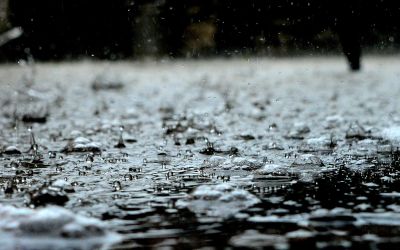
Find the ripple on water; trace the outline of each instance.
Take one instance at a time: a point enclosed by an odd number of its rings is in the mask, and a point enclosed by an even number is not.
[[[187,208],[199,216],[213,217],[217,219],[222,219],[231,217],[236,213],[252,206],[260,202],[258,198],[246,190],[234,188],[234,187],[228,184],[219,184],[214,186],[204,185],[199,186],[186,198],[178,200],[176,204],[177,208]]]
[[[62,207],[51,206],[35,210],[27,208],[20,208],[4,205],[0,205],[0,214],[1,218],[0,223],[0,242],[5,249],[14,249],[19,248],[32,249],[52,249],[73,248],[77,247],[87,249],[97,249],[100,247],[105,247],[110,246],[121,240],[120,236],[109,231],[106,224],[97,219],[78,215]]]

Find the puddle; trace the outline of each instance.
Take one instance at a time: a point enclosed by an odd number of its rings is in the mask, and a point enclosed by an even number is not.
[[[43,212],[64,214],[73,221],[80,216],[96,224],[84,233],[120,235],[104,239],[104,248],[166,247],[181,248],[232,246],[237,247],[287,249],[302,247],[307,248],[393,248],[399,245],[398,234],[400,203],[400,168],[398,95],[400,91],[396,66],[400,63],[371,58],[371,66],[358,75],[346,73],[339,59],[326,60],[326,67],[312,60],[272,62],[268,60],[242,61],[182,61],[163,63],[120,63],[108,64],[89,62],[35,65],[35,74],[25,68],[6,65],[0,67],[3,90],[0,94],[0,101],[3,105],[0,115],[0,188],[0,211],[5,210],[8,216],[0,218],[1,241],[9,248],[36,246],[43,249],[68,248],[96,249],[100,246],[90,235],[82,234],[82,225],[70,225],[56,217],[58,228],[49,230],[45,221],[37,222],[38,228],[13,215],[22,213],[33,220]],[[55,232],[60,239],[57,244],[50,239]],[[13,225],[11,232],[5,225]],[[76,238],[88,240],[85,244]]]

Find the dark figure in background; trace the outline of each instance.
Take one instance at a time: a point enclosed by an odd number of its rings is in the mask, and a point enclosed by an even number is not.
[[[47,60],[81,56],[94,56],[98,58],[117,59],[150,52],[164,52],[172,56],[186,55],[193,56],[200,54],[227,54],[247,52],[254,53],[258,45],[265,48],[265,43],[277,47],[282,47],[282,40],[292,42],[288,48],[299,46],[306,51],[315,47],[310,41],[319,33],[329,28],[337,34],[343,51],[347,58],[352,70],[360,69],[361,43],[360,0],[340,0],[336,1],[326,0],[299,0],[295,1],[281,0],[222,0],[93,0],[42,0],[38,1],[10,0],[10,20],[13,26],[22,26],[24,32],[23,37],[9,43],[3,51],[11,51],[22,57],[25,52],[31,53],[35,58]],[[288,34],[294,39],[281,38]]]
[[[353,70],[360,69],[360,55],[359,0],[338,1],[322,0],[303,0],[293,1],[271,0],[226,0],[222,1],[214,0],[94,0],[42,0],[38,1],[10,0],[10,20],[13,26],[22,26],[24,33],[23,37],[6,45],[3,51],[11,51],[22,57],[25,51],[40,59],[62,59],[70,56],[75,57],[80,55],[111,59],[128,57],[137,54],[155,51],[165,52],[172,56],[186,55],[195,56],[199,54],[229,54],[236,50],[239,54],[245,51],[253,52],[255,47],[259,45],[261,36],[275,47],[281,46],[281,40],[278,36],[283,33],[292,34],[296,40],[295,46],[301,41],[306,44],[315,34],[329,27],[337,33],[345,54]],[[152,10],[151,16],[146,18],[148,9]],[[144,5],[153,7],[143,9]],[[153,41],[150,45],[146,41]],[[154,40],[161,41],[156,44]],[[303,47],[307,49],[313,46]]]
[[[292,35],[297,44],[308,44],[303,49],[310,49],[313,47],[310,42],[315,35],[330,28],[333,31],[337,34],[344,53],[352,70],[360,70],[361,42],[361,16],[360,14],[361,0],[337,0],[339,1],[321,0],[314,1],[304,0],[291,1],[273,0],[266,1],[250,0],[246,1],[236,0],[227,0],[225,1],[220,1],[217,6],[218,20],[217,24],[218,30],[216,41],[219,51],[234,50],[240,51],[245,50],[252,51],[256,48],[262,38],[264,42],[271,46],[277,47],[282,46],[282,42],[279,36],[283,34],[288,34]]]
[[[226,0],[222,1],[212,0],[165,0],[161,1],[141,0],[85,0],[42,0],[38,1],[10,0],[10,21],[15,26],[23,26],[24,34],[22,38],[7,45],[9,50],[22,54],[28,50],[37,59],[61,59],[69,56],[84,55],[110,59],[131,56],[143,46],[143,40],[151,39],[152,33],[141,37],[141,33],[148,33],[145,27],[137,27],[149,24],[149,20],[141,20],[136,17],[143,14],[142,5],[155,5],[159,11],[151,29],[159,29],[161,40],[159,46],[171,56],[187,55],[196,56],[197,52],[212,54],[216,52],[220,54],[228,54],[236,50],[240,53],[244,51],[252,52],[259,42],[258,38],[262,36],[272,45],[280,46],[279,34],[285,33],[292,34],[299,41],[309,41],[315,34],[329,27],[337,33],[344,52],[352,70],[360,69],[360,29],[359,0],[338,1],[320,0],[313,1],[305,0],[292,1],[272,0],[267,1],[253,0]]]
[[[363,23],[361,13],[362,0],[346,0],[335,1],[335,2],[327,0],[330,6],[328,4],[328,12],[330,9],[333,13],[330,15],[334,19],[329,21],[335,31],[337,32],[342,48],[343,52],[348,60],[350,67],[354,72],[360,69],[361,45],[361,35],[364,28],[361,23]]]

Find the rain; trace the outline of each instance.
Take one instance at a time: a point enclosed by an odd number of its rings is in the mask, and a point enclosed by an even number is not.
[[[400,16],[397,4],[388,0],[362,5],[357,1],[324,4],[317,1],[277,1],[257,2],[226,1],[222,4],[215,1],[133,1],[127,0],[90,2],[86,3],[55,1],[51,4],[7,0],[0,3],[0,243],[4,249],[134,249],[139,248],[186,249],[395,249],[399,248],[400,210],[400,89],[398,24],[392,21]],[[366,19],[373,9],[377,15]]]

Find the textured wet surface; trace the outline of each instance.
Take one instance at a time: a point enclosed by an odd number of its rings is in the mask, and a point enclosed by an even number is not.
[[[64,244],[76,244],[76,238],[87,239],[86,249],[99,247],[90,244],[90,238],[111,232],[119,232],[123,238],[114,248],[153,246],[192,247],[210,246],[292,248],[397,248],[400,244],[400,122],[399,103],[400,85],[399,60],[391,57],[367,58],[364,71],[356,74],[348,72],[341,58],[321,59],[267,60],[261,59],[235,60],[116,63],[82,62],[78,63],[38,64],[33,67],[1,65],[0,164],[0,204],[34,208],[61,206],[81,216],[102,219],[105,227],[85,234],[60,234]],[[25,231],[21,246],[30,246],[27,242],[37,240],[37,234]],[[19,238],[22,229],[0,227],[1,234],[10,233]],[[40,236],[46,239],[47,233],[39,225]],[[9,243],[9,239],[1,236],[0,241]]]

